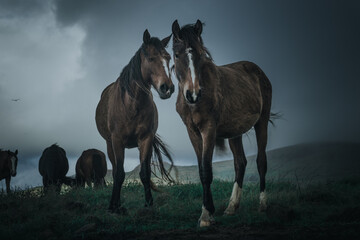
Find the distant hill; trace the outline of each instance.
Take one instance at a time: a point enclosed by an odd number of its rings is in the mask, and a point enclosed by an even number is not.
[[[267,179],[296,181],[307,182],[334,180],[341,178],[360,175],[360,143],[342,143],[326,143],[302,144],[290,146],[268,151],[267,156],[268,164]],[[226,160],[228,161],[213,162],[213,172],[214,178],[230,181],[233,181],[235,176],[234,169],[233,160]],[[199,182],[198,166],[177,166],[178,178],[179,182]],[[244,178],[245,182],[255,182],[259,180],[256,162],[256,155],[246,157],[248,161]],[[126,179],[131,180],[138,180],[140,167],[138,166],[133,170],[126,173]],[[111,170],[108,170],[107,180],[112,180]],[[173,170],[172,175],[175,179],[175,173]],[[165,165],[169,168],[169,163]],[[155,174],[159,175],[157,170]]]

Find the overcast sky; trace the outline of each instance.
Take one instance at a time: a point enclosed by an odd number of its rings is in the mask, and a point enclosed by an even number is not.
[[[122,69],[140,47],[144,30],[148,29],[151,35],[163,38],[171,34],[171,25],[176,18],[180,25],[195,23],[198,18],[206,24],[203,30],[204,45],[210,50],[217,65],[243,60],[253,61],[263,69],[273,85],[273,112],[282,112],[283,119],[276,121],[276,127],[270,127],[268,150],[304,142],[325,140],[340,141],[359,141],[360,63],[359,59],[360,25],[360,4],[356,1],[169,1],[70,1],[0,0],[0,148],[14,150],[19,148],[19,163],[18,176],[13,179],[14,184],[38,185],[42,182],[37,170],[38,160],[44,148],[56,142],[66,150],[70,163],[69,174],[73,174],[75,162],[84,149],[97,148],[106,152],[105,142],[98,133],[95,123],[95,110],[103,89],[117,78]],[[175,110],[177,90],[169,100],[161,100],[154,91],[154,96],[159,112],[159,133],[172,150],[177,165],[196,164],[195,156],[184,125]],[[255,154],[257,148],[254,133],[250,132],[244,139],[245,151],[247,155]],[[130,170],[139,163],[137,150],[126,150],[125,169]],[[215,156],[216,160],[233,158],[229,152],[222,156]],[[173,74],[172,79],[176,86],[178,81]],[[171,41],[167,51],[172,54]]]

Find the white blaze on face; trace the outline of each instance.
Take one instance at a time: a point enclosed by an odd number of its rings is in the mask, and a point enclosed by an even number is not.
[[[190,75],[191,75],[193,86],[193,96],[196,96],[195,91],[195,70],[194,66],[192,52],[191,54],[192,48],[187,48],[186,51],[189,62]]]
[[[16,158],[15,157],[11,157],[12,169],[11,170],[12,172],[16,172],[15,166]]]
[[[168,77],[169,77],[169,69],[166,61],[163,57],[162,61],[165,72]]]

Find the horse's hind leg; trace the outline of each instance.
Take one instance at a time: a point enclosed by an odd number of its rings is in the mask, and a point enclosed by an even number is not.
[[[115,180],[116,170],[116,162],[114,152],[112,145],[112,142],[110,141],[108,141],[106,142],[107,146],[107,150],[108,156],[112,165],[112,170],[113,180]]]
[[[140,172],[140,178],[143,184],[145,192],[145,207],[152,206],[153,204],[153,198],[151,192],[150,184],[151,178],[150,180],[151,174],[151,165],[150,167],[152,153],[153,141],[153,136],[150,136],[140,141],[139,140],[140,160],[141,167]]]
[[[265,177],[267,170],[267,160],[266,153],[267,137],[268,125],[269,117],[270,113],[265,113],[263,112],[259,120],[255,125],[254,127],[255,129],[258,148],[257,160],[257,166],[260,177],[260,206],[259,210],[261,211],[266,210],[267,207],[266,203],[265,182]]]
[[[235,177],[235,183],[234,183],[232,192],[227,209],[223,213],[227,215],[234,215],[236,210],[239,206],[240,198],[241,198],[242,188],[244,175],[247,162],[244,151],[242,141],[242,136],[238,136],[240,137],[229,139],[229,145],[234,157]]]

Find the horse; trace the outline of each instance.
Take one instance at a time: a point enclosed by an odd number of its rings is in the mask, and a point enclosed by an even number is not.
[[[18,150],[14,151],[16,152],[11,152],[10,150],[4,151],[0,150],[0,180],[4,179],[5,177],[6,185],[6,192],[8,193],[12,192],[10,190],[10,183],[11,177],[15,177],[17,173],[16,171],[17,167],[18,160],[17,153],[18,155]]]
[[[153,152],[158,162],[158,166],[162,174],[163,179],[167,180],[171,180],[169,173],[164,167],[162,157],[162,153],[166,156],[173,167],[173,161],[165,143],[160,138],[156,133],[158,125],[158,113],[150,89],[152,85],[159,95],[161,99],[168,99],[174,91],[174,86],[172,82],[169,68],[170,54],[165,50],[171,37],[171,35],[161,40],[155,37],[151,37],[147,29],[143,32],[143,43],[129,62],[123,69],[117,80],[104,89],[97,107],[95,116],[97,128],[100,134],[106,141],[108,156],[112,165],[114,182],[112,194],[108,211],[120,214],[127,210],[120,205],[120,191],[125,178],[124,166],[124,154],[125,148],[133,148],[138,147],[140,154],[140,178],[144,187],[145,195],[145,207],[153,205],[153,200],[150,187],[153,186],[150,178],[151,174],[151,161]]]
[[[44,150],[39,160],[39,164],[38,168],[41,175],[43,179],[44,192],[47,193],[51,187],[55,187],[55,192],[60,193],[61,187],[63,183],[70,186],[74,185],[74,180],[66,176],[69,168],[68,159],[67,159],[65,150],[57,145],[58,144],[54,144]]]
[[[89,149],[83,152],[77,161],[76,166],[76,180],[77,186],[85,187],[85,181],[90,188],[93,181],[95,187],[104,186],[106,185],[104,178],[107,172],[107,166],[105,154],[101,151],[96,149]]]
[[[260,177],[260,210],[266,210],[265,176],[267,169],[267,163],[266,152],[268,123],[270,119],[270,113],[272,93],[272,86],[266,75],[256,64],[246,61],[242,61],[220,66],[215,65],[210,53],[204,45],[201,34],[204,26],[199,19],[195,24],[190,24],[180,27],[176,19],[172,25],[174,64],[173,69],[178,80],[179,91],[177,96],[176,109],[186,127],[191,142],[196,154],[203,191],[203,200],[202,213],[199,220],[199,227],[209,226],[215,222],[213,215],[215,210],[212,197],[211,186],[213,177],[212,170],[212,159],[215,145],[221,149],[225,148],[224,142],[227,138],[234,157],[235,179],[229,203],[224,213],[226,215],[233,215],[238,207],[242,191],[243,179],[247,162],[244,152],[242,140],[242,135],[253,127],[255,128],[258,149],[257,160],[257,166]]]

